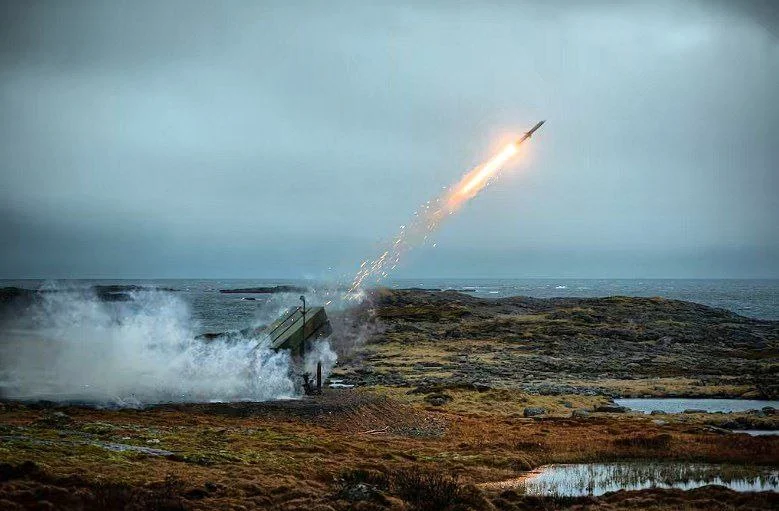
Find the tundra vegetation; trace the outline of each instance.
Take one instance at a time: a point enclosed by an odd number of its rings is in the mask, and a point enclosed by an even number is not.
[[[461,509],[777,509],[779,496],[773,492],[741,493],[712,485],[693,490],[655,489],[616,492],[596,497],[530,496],[520,488],[486,484],[513,479],[546,464],[627,461],[709,463],[729,466],[725,478],[779,468],[779,437],[730,433],[732,429],[778,429],[779,420],[772,409],[730,414],[637,414],[613,405],[613,397],[666,396],[776,399],[779,392],[779,322],[760,321],[696,304],[656,298],[548,299],[512,298],[489,300],[449,291],[375,290],[366,302],[332,319],[341,362],[332,376],[356,388],[327,390],[321,396],[283,402],[174,404],[135,409],[110,409],[5,401],[0,406],[0,508],[117,509]],[[347,332],[369,331],[367,342],[354,347]]]

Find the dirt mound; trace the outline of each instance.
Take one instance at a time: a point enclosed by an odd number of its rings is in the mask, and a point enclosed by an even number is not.
[[[446,430],[444,421],[416,408],[393,401],[385,397],[378,396],[356,390],[327,390],[320,396],[307,396],[300,399],[261,402],[185,404],[160,405],[150,408],[154,410],[182,411],[196,414],[215,415],[244,418],[253,417],[282,421],[303,421],[324,426],[335,431],[371,434],[397,434],[407,436],[440,436]]]

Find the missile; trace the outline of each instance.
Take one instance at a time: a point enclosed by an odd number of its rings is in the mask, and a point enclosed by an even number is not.
[[[545,122],[545,120],[543,120],[539,122],[521,137],[515,144],[515,146],[518,146],[533,135],[535,131],[541,127]]]

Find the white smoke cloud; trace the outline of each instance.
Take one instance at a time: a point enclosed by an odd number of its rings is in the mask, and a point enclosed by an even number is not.
[[[86,291],[44,292],[42,299],[16,327],[3,330],[0,345],[0,376],[5,398],[43,399],[129,406],[165,402],[184,402],[258,400],[295,397],[296,389],[289,353],[272,351],[262,340],[233,335],[226,339],[218,339],[208,342],[195,339],[192,321],[187,304],[175,294],[155,291],[134,292],[128,302],[105,302]],[[330,348],[318,348],[326,356]]]
[[[317,364],[321,361],[322,367],[322,380],[326,379],[331,372],[337,361],[337,355],[331,348],[329,340],[325,339],[316,341],[312,344],[311,348],[306,354],[304,360],[304,371],[315,378],[317,369]]]

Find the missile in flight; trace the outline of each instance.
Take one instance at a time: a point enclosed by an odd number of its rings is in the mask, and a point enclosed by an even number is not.
[[[538,130],[545,122],[545,120],[543,120],[539,122],[521,137],[521,138],[513,145],[518,146],[533,135],[537,129]]]

